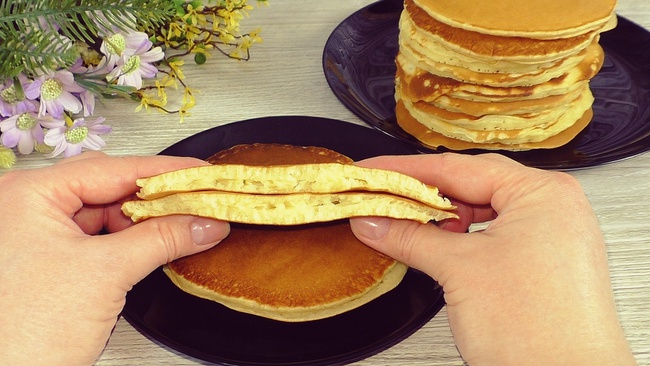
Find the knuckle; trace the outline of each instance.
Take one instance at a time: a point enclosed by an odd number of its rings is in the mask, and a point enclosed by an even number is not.
[[[414,257],[418,255],[417,253],[419,245],[416,233],[420,224],[414,223],[409,222],[402,230],[400,230],[396,239],[395,242],[397,246],[397,253],[398,259],[406,263],[413,263]]]
[[[172,226],[161,220],[151,220],[153,227],[152,231],[155,232],[157,240],[154,241],[154,245],[158,246],[156,253],[159,253],[161,263],[167,263],[181,256],[181,249],[182,237],[174,230]]]

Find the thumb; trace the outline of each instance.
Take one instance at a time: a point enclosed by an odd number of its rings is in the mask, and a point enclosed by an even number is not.
[[[125,272],[128,280],[132,285],[136,283],[160,266],[178,258],[200,252],[209,249],[221,241],[229,234],[230,228],[229,223],[205,218],[175,215],[150,219],[137,224],[118,232],[106,235],[115,245],[119,247],[119,251],[123,257],[122,263],[126,264]]]
[[[460,234],[444,230],[432,224],[422,224],[408,220],[399,220],[382,217],[359,217],[350,219],[351,228],[355,236],[365,244],[411,267],[418,269],[439,281],[449,271],[445,270],[455,262],[456,253],[455,246],[449,245],[453,240],[458,241]]]

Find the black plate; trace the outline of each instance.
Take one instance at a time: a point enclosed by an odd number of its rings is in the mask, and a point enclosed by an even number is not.
[[[619,160],[637,155],[650,149],[650,48],[650,32],[624,18],[618,17],[619,24],[615,29],[602,34],[601,42],[606,54],[603,69],[590,83],[596,99],[594,103],[594,118],[588,127],[571,142],[563,147],[547,150],[535,150],[523,152],[501,152],[527,165],[549,169],[574,169],[594,166]],[[401,129],[395,121],[394,78],[396,68],[394,60],[398,50],[398,19],[403,7],[402,0],[383,0],[359,10],[343,21],[331,34],[324,48],[323,65],[326,78],[333,92],[345,106],[369,124],[386,133],[410,144],[425,152],[435,152],[439,151],[426,146]],[[485,151],[473,150],[464,153],[479,153]]]
[[[216,303],[186,294],[171,283],[160,268],[140,282],[128,293],[123,315],[135,328],[162,343],[185,354],[201,359],[225,365],[327,365],[348,363],[368,357],[401,341],[430,320],[444,305],[441,288],[429,277],[415,270],[409,270],[400,285],[388,293],[359,308],[331,318],[303,323],[286,323],[237,312]],[[321,118],[292,116],[262,118],[233,123],[205,131],[181,141],[161,152],[166,155],[191,156],[204,159],[218,151],[241,143],[280,143],[326,147],[347,155],[356,160],[383,154],[413,154],[418,152],[413,146],[395,139],[373,129],[340,121]]]

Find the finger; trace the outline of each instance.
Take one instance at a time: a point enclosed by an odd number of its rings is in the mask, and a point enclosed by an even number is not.
[[[228,235],[230,228],[229,223],[210,219],[188,216],[168,216],[147,220],[121,231],[97,237],[108,242],[106,247],[111,248],[111,253],[119,253],[118,263],[123,264],[125,273],[130,284],[135,284],[158,267],[175,259],[200,252],[210,248],[221,241]]]
[[[65,164],[93,158],[107,157],[107,153],[106,155],[103,151],[90,150],[77,155],[75,155],[59,160],[55,165]]]
[[[444,281],[448,272],[447,268],[452,268],[457,261],[462,256],[461,252],[478,243],[464,240],[473,234],[456,233],[443,230],[432,224],[420,224],[413,221],[374,217],[350,218],[351,228],[356,237],[367,245],[397,260],[426,273],[438,281]],[[453,242],[455,245],[446,245]]]
[[[92,235],[96,234],[100,232],[104,226],[104,220],[105,222],[104,213],[105,207],[101,206],[93,205],[88,205],[90,206],[85,206],[75,213],[73,217],[73,220],[85,234]]]
[[[466,232],[472,224],[479,223],[483,223],[495,219],[497,215],[493,208],[488,205],[476,205],[468,204],[451,198],[451,203],[457,208],[453,211],[459,216],[455,219],[448,219],[444,220],[438,224],[438,227],[449,231],[458,232]]]
[[[58,206],[71,216],[80,209],[83,203],[90,204],[101,204],[114,202],[137,191],[136,179],[178,169],[207,164],[199,159],[163,156],[131,157],[113,158],[97,154],[93,156],[88,156],[62,164],[57,164],[41,170],[28,172],[35,176],[31,179],[45,186],[42,192],[47,192],[49,200],[55,196]]]
[[[85,205],[72,217],[75,222],[84,233],[91,235],[97,234],[103,230],[110,232],[114,232],[123,230],[133,225],[133,221],[128,217],[124,215],[121,209],[121,200],[113,204],[103,205]]]
[[[522,169],[532,170],[512,160],[497,154],[489,154],[474,156],[450,153],[443,154],[412,155],[402,156],[385,156],[368,159],[357,163],[362,166],[392,170],[415,177],[425,183],[436,186],[445,195],[468,203],[482,205],[490,204],[494,194],[504,183],[508,183]]]

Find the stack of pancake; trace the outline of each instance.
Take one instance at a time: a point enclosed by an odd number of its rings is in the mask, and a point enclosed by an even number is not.
[[[538,0],[526,1],[510,0],[488,1],[456,0],[406,0],[400,20],[399,52],[396,58],[396,115],[398,124],[406,131],[431,147],[443,146],[456,150],[473,148],[515,150],[558,147],[565,144],[575,137],[591,120],[593,99],[588,81],[595,76],[603,63],[604,53],[598,42],[600,33],[616,26],[615,0]]]

